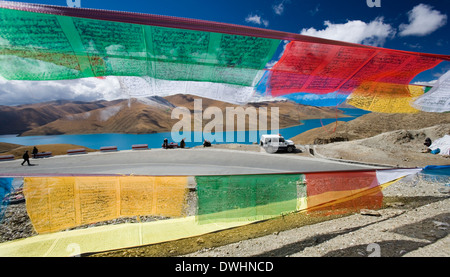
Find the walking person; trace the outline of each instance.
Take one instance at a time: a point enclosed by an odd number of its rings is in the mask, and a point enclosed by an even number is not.
[[[31,165],[29,160],[29,156],[28,151],[27,149],[23,155],[23,158],[24,160],[21,165],[23,166],[26,161],[30,167],[30,165]]]

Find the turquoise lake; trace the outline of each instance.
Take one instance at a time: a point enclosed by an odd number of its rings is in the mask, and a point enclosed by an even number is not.
[[[148,148],[160,148],[165,137],[171,142],[172,140],[172,135],[169,131],[165,133],[143,134],[121,134],[117,133],[101,134],[54,135],[40,136],[29,136],[19,137],[15,135],[0,135],[0,142],[12,143],[23,145],[58,144],[73,144],[95,149],[106,146],[117,146],[118,150],[130,150],[134,144],[148,144]],[[299,134],[314,128],[321,127],[331,123],[336,122],[336,118],[330,119],[312,119],[302,121],[302,125],[281,129],[277,132],[282,135],[287,139],[291,138]],[[217,143],[234,143],[251,144],[259,140],[260,135],[268,133],[267,131],[250,131],[240,132],[237,131],[233,132],[227,132],[217,133],[222,135],[222,141]],[[340,110],[352,117],[339,118],[338,121],[349,121],[370,112],[358,109],[347,109],[341,108]],[[191,136],[191,142],[186,142],[187,147],[197,146],[202,144],[204,136],[202,134],[202,140],[197,142],[193,142],[196,132],[191,132],[182,137]],[[231,136],[235,138],[232,140],[225,141]],[[244,142],[238,139],[245,137]],[[215,141],[210,142],[215,143]]]

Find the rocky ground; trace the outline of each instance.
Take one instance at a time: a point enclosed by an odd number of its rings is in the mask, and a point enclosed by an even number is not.
[[[450,187],[445,185],[450,179],[442,179],[438,182],[416,176],[411,180],[398,182],[384,190],[384,208],[377,211],[362,210],[361,212],[338,218],[328,220],[274,233],[256,238],[238,241],[224,246],[203,249],[184,256],[193,257],[344,257],[348,256],[359,257],[375,256],[388,257],[408,256],[431,257],[450,257],[450,251],[450,200],[449,196]]]

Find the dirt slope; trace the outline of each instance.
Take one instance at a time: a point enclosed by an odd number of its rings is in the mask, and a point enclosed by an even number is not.
[[[44,152],[51,152],[53,157],[54,156],[61,155],[65,155],[67,154],[67,150],[73,149],[77,149],[82,148],[86,149],[86,152],[94,152],[99,150],[97,150],[91,149],[86,147],[77,145],[69,144],[46,144],[44,145],[38,145],[36,146],[39,152],[39,153]],[[27,149],[29,152],[30,157],[32,157],[32,154],[33,146],[29,146],[19,145],[19,146],[9,150],[6,152],[0,154],[3,155],[10,155],[10,154],[14,155],[15,160],[16,159],[22,159],[22,155],[24,154]]]
[[[0,106],[0,134],[19,134],[31,129],[44,125],[67,115],[85,112],[108,106],[116,102],[101,101],[91,102],[67,101],[60,100],[62,101],[54,101],[43,103],[15,106]]]
[[[296,136],[292,140],[298,144],[314,144],[314,142],[317,138],[324,140],[334,138],[343,138],[349,140],[361,139],[371,137],[386,132],[397,130],[416,130],[441,124],[450,123],[450,113],[434,113],[421,112],[413,114],[396,114],[370,113],[357,118],[348,122],[339,122],[330,124],[322,128],[313,129]]]
[[[344,142],[338,142],[315,146],[316,155],[322,155],[329,158],[357,161],[367,163],[371,163],[389,165],[399,167],[423,167],[429,165],[446,165],[450,164],[450,156],[435,155],[428,153],[422,153],[428,148],[423,144],[427,136],[433,141],[444,136],[446,134],[450,134],[450,123],[414,130],[399,130],[383,133],[369,138]]]

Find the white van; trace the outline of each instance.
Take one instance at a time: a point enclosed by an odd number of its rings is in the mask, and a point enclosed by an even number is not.
[[[278,151],[285,151],[289,153],[293,153],[296,148],[296,147],[293,141],[289,140],[285,140],[283,136],[279,135],[274,135],[270,134],[272,135],[262,135],[260,141],[260,146],[264,148],[267,152],[272,153],[274,153]]]

